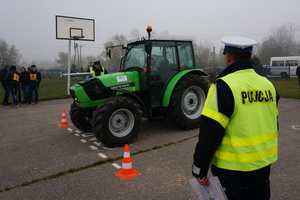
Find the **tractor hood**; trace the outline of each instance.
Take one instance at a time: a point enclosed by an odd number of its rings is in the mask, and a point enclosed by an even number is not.
[[[140,79],[138,71],[129,71],[127,72],[123,72],[108,74],[87,79],[78,83],[70,88],[70,93],[78,106],[83,108],[90,107],[96,107],[99,103],[103,103],[104,100],[112,96],[121,94],[123,89],[132,92],[139,91],[140,89],[139,79]]]

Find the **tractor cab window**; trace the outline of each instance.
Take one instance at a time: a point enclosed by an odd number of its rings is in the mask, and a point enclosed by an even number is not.
[[[178,45],[178,50],[180,65],[180,70],[189,69],[195,68],[194,67],[194,61],[192,47],[190,42],[179,42]]]
[[[124,61],[123,70],[125,70],[132,67],[137,67],[142,68],[146,67],[145,61],[146,63],[146,58],[145,45],[143,44],[134,44],[136,45],[132,45],[128,46],[128,51],[126,52],[127,54],[125,57]]]
[[[162,81],[168,81],[177,71],[177,61],[176,46],[175,42],[166,42],[154,41],[152,44],[151,66],[151,70],[152,74],[158,72],[162,76],[160,77],[165,80]]]

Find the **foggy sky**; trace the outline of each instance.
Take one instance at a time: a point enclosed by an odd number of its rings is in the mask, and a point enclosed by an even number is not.
[[[208,1],[200,0],[153,0],[149,1],[139,0],[116,0],[112,1],[102,0],[54,0],[50,1],[34,0],[1,0],[0,25],[1,29],[0,34],[0,39],[4,39],[10,45],[15,45],[21,55],[23,60],[30,62],[37,60],[55,60],[58,56],[59,51],[68,52],[68,40],[56,40],[55,19],[55,15],[94,19],[95,21],[95,41],[79,41],[78,44],[83,45],[82,50],[83,56],[90,55],[96,56],[100,54],[103,49],[103,44],[109,40],[116,34],[128,35],[131,29],[136,29],[144,35],[146,35],[146,26],[151,25],[156,33],[168,32],[171,35],[193,36],[197,42],[205,43],[218,48],[222,46],[220,39],[225,36],[234,35],[249,37],[260,42],[270,34],[272,29],[288,23],[296,25],[300,25],[300,0],[254,0],[250,1],[240,0],[212,0]]]

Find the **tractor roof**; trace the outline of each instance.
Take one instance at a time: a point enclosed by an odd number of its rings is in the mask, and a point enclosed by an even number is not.
[[[153,34],[155,35],[151,35],[150,40],[172,40],[187,41],[193,41],[193,38],[190,36],[184,36],[168,35],[159,35]]]
[[[151,35],[150,40],[156,40],[173,41],[192,41],[194,40],[193,37],[189,36],[184,36],[168,35],[161,35],[153,34],[155,35]],[[135,40],[130,41],[130,43],[140,41],[147,40],[148,36],[143,36],[145,37],[135,39]]]

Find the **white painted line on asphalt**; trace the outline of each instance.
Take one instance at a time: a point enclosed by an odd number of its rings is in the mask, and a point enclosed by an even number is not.
[[[91,137],[95,135],[92,133],[88,133],[90,134],[83,134],[80,136],[87,137]]]
[[[102,153],[98,153],[99,156],[103,158],[107,158],[107,156],[106,155]]]
[[[68,131],[71,132],[73,131],[72,128],[67,128]]]
[[[86,143],[87,141],[83,139],[81,139],[81,142]]]
[[[95,137],[94,137],[88,140],[91,140],[89,141],[96,140],[98,139]]]
[[[77,130],[76,129],[76,133],[81,134],[79,133],[83,133],[81,131]]]
[[[300,125],[292,125],[292,128],[296,130],[300,130]]]
[[[112,164],[115,168],[120,169],[121,167],[121,166],[115,163],[112,163]]]
[[[102,147],[103,149],[108,150],[113,150],[117,148],[111,148],[103,146]]]
[[[102,143],[100,142],[93,142],[94,144],[100,147]]]
[[[97,150],[99,149],[95,146],[91,145],[89,147],[93,150]]]
[[[77,133],[73,134],[78,137],[81,135]]]

